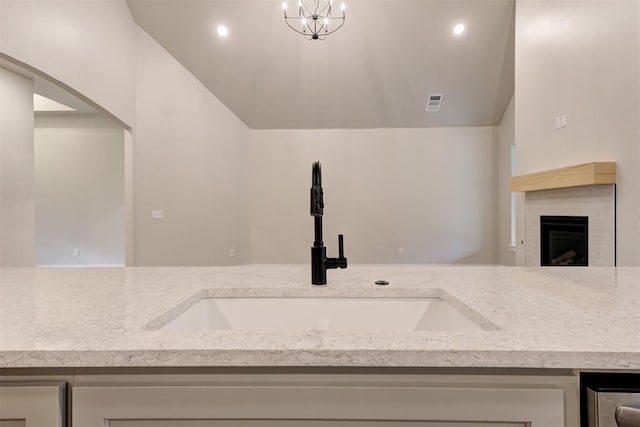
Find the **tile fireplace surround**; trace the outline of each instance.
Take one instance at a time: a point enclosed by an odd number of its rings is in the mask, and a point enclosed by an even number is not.
[[[540,266],[540,242],[541,234],[540,217],[545,215],[556,216],[587,216],[589,221],[588,240],[588,257],[590,266],[615,266],[615,185],[595,185],[591,186],[535,191],[527,192],[525,198],[525,236],[526,266]]]
[[[615,162],[593,162],[513,177],[511,181],[511,190],[525,192],[525,224],[524,241],[526,266],[541,266],[541,216],[588,216],[588,265],[593,266],[615,266],[616,168]]]

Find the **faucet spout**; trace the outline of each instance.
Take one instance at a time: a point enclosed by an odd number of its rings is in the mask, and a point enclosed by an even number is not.
[[[343,268],[347,268],[347,259],[344,255],[344,251],[343,234],[339,235],[339,258],[327,258],[323,238],[322,221],[324,206],[320,161],[315,161],[312,167],[312,183],[310,195],[310,215],[314,217],[314,242],[311,251],[312,285],[326,285],[327,281],[326,269]]]
[[[317,161],[313,163],[312,170],[312,185],[315,186],[321,186],[321,175],[322,177],[321,169],[321,165],[319,161]]]

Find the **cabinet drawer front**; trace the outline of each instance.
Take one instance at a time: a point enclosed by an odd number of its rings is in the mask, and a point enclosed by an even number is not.
[[[0,387],[0,427],[66,427],[66,384],[62,383],[37,383],[1,382]]]
[[[309,426],[330,427],[348,424],[355,427],[394,426],[399,423],[407,427],[441,427],[436,422],[448,421],[461,423],[481,422],[470,427],[490,425],[501,422],[516,425],[531,423],[531,427],[562,427],[564,423],[563,391],[555,389],[500,388],[393,387],[369,387],[239,386],[80,386],[73,389],[74,425],[85,427],[102,427],[106,424],[114,427],[161,426],[160,421],[183,420],[211,420],[201,426],[219,427],[224,426],[237,427],[306,425],[299,422],[321,422]],[[151,424],[134,424],[133,420],[149,420]],[[190,425],[180,421],[165,426]],[[230,420],[239,420],[246,424],[233,424]]]
[[[356,421],[334,420],[196,420],[149,421],[147,420],[121,420],[109,422],[109,427],[339,427],[343,426],[352,427],[526,427],[526,423],[472,423],[415,421]],[[4,427],[1,423],[0,427]]]

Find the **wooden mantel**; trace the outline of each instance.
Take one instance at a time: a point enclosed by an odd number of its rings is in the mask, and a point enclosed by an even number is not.
[[[524,175],[516,176],[511,178],[511,192],[522,192],[564,188],[593,185],[616,184],[616,162],[593,162],[550,170]]]

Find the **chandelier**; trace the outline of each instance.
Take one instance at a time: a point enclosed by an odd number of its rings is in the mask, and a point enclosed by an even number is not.
[[[284,18],[287,25],[296,32],[304,36],[308,40],[323,40],[330,34],[334,33],[344,25],[345,17],[345,4],[341,3],[341,16],[332,16],[332,12],[333,0],[299,0],[297,4],[297,16],[287,16],[287,1],[283,2],[282,6],[284,10]]]

